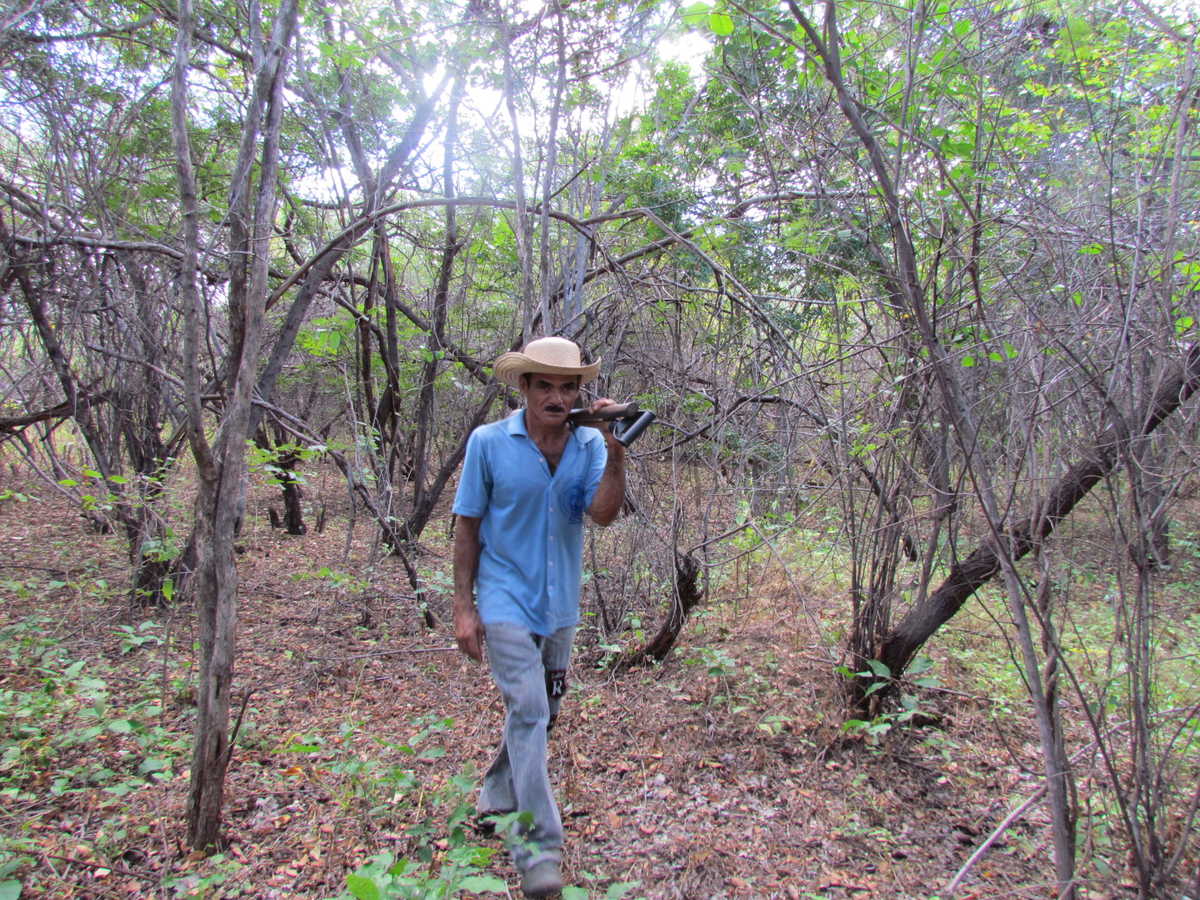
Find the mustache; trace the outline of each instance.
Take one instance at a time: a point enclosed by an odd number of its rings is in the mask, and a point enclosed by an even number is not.
[[[566,407],[560,404],[549,404],[544,407],[544,411],[557,413],[558,412],[567,412]]]

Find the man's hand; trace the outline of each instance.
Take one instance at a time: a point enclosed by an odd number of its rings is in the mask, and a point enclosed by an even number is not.
[[[477,610],[471,600],[461,602],[456,598],[454,603],[453,618],[456,642],[461,652],[477,662],[482,661],[482,650],[484,638],[484,629]]]
[[[601,432],[605,439],[610,457],[615,453],[618,460],[623,462],[626,448],[617,441],[611,430],[611,422],[603,421],[594,426]],[[606,407],[617,405],[616,401],[606,397],[595,400],[588,408],[589,413],[594,415]]]

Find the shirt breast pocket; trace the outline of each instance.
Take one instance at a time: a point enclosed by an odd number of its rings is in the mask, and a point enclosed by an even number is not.
[[[556,492],[556,504],[559,514],[570,524],[581,524],[587,507],[586,498],[586,485],[582,479],[578,479],[560,486]]]

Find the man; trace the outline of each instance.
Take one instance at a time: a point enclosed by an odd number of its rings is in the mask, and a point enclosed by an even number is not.
[[[562,890],[560,866],[563,829],[547,771],[547,732],[565,692],[565,677],[578,618],[584,512],[602,526],[617,518],[624,498],[624,449],[606,428],[571,427],[566,418],[579,399],[581,386],[596,377],[600,364],[582,365],[578,345],[557,336],[530,341],[521,353],[505,353],[495,362],[495,378],[520,390],[525,407],[502,421],[483,426],[471,434],[455,503],[453,626],[458,646],[470,659],[481,661],[484,640],[492,676],[503,697],[507,713],[502,743],[484,779],[477,807],[483,814],[528,813],[532,822],[514,826],[508,837],[525,896],[549,897]],[[606,397],[590,404],[593,412],[613,403]]]

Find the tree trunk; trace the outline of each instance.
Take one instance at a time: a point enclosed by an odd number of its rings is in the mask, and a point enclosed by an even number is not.
[[[445,346],[445,326],[450,297],[450,287],[455,261],[461,248],[459,239],[455,204],[449,202],[445,209],[445,224],[446,230],[437,279],[432,298],[431,325],[427,338],[426,357],[422,370],[414,425],[412,459],[413,465],[413,487],[412,514],[405,526],[405,538],[411,541],[417,540],[425,523],[425,518],[438,497],[430,495],[430,457],[436,431],[435,386]],[[444,195],[452,201],[456,194],[454,175],[456,145],[458,138],[458,109],[465,90],[465,80],[461,76],[454,81],[449,104],[443,164]]]
[[[200,666],[187,816],[188,842],[193,849],[208,851],[219,848],[224,779],[229,762],[228,729],[235,645],[237,574],[233,552],[232,521],[226,510],[230,505],[217,485],[205,484],[196,505],[196,523],[198,558],[194,585],[200,649]]]
[[[187,73],[194,16],[191,0],[181,0],[172,87],[172,137],[176,152],[184,232],[184,254],[179,287],[187,310],[185,400],[188,412],[188,435],[197,464],[199,487],[195,509],[194,546],[196,554],[194,586],[200,643],[200,677],[188,806],[188,842],[194,850],[209,851],[219,846],[224,777],[230,760],[228,728],[235,652],[237,581],[234,540],[245,501],[245,442],[252,432],[254,396],[268,286],[269,245],[274,221],[284,76],[288,49],[297,19],[297,0],[282,0],[269,40],[263,37],[258,3],[250,3],[250,39],[255,47],[256,72],[230,193],[230,329],[234,339],[220,369],[227,380],[226,399],[214,442],[210,445],[205,433],[196,350],[206,312],[196,279],[199,253],[198,206],[188,130],[188,96]],[[252,178],[256,168],[259,181],[254,195]]]

